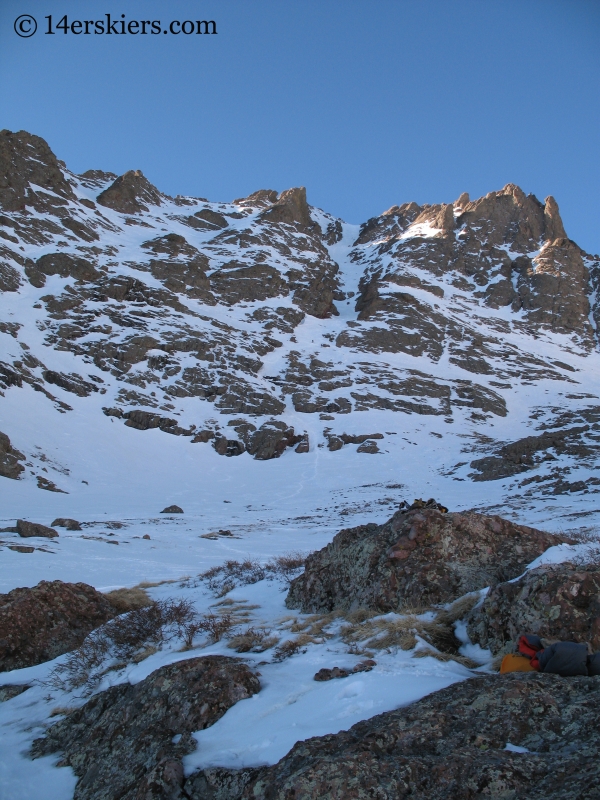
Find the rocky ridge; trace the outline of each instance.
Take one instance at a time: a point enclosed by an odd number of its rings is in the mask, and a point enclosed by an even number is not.
[[[392,429],[395,419],[423,418],[423,424],[466,428],[465,460],[446,464],[440,473],[460,480],[496,480],[543,495],[598,492],[597,479],[582,480],[596,464],[600,399],[581,387],[583,369],[596,360],[600,258],[585,253],[567,237],[555,199],[542,203],[513,184],[473,201],[464,193],[452,204],[395,206],[358,228],[309,205],[304,187],[278,192],[266,189],[226,204],[163,194],[137,169],[118,177],[95,169],[75,176],[39,136],[0,131],[0,288],[4,305],[0,322],[0,392],[39,392],[57,413],[69,414],[77,404],[101,427],[100,408],[111,421],[143,432],[155,430],[181,437],[181,445],[210,443],[219,456],[250,456],[260,460],[352,447],[365,454],[391,453],[396,444],[360,412],[384,412]],[[21,444],[20,432],[9,425],[0,441],[0,476],[35,481],[42,490],[70,491],[70,466],[61,470]],[[384,440],[356,442],[371,432]]]

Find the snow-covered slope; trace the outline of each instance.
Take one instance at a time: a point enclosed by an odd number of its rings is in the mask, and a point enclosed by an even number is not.
[[[203,613],[217,608],[217,601],[193,575],[228,559],[259,558],[320,548],[342,527],[387,520],[401,500],[434,496],[452,509],[490,510],[548,530],[595,530],[598,521],[600,400],[598,337],[600,258],[584,253],[567,238],[554,199],[541,203],[512,185],[472,202],[463,194],[453,205],[399,205],[360,226],[347,224],[307,204],[305,189],[265,190],[229,203],[163,195],[138,172],[71,174],[38,136],[1,131],[0,140],[0,483],[3,525],[11,529],[17,517],[50,524],[55,517],[76,517],[83,527],[50,540],[22,539],[12,530],[0,532],[0,593],[46,579],[85,581],[103,590],[150,581],[153,599],[182,597]],[[378,652],[374,671],[323,685],[311,677],[322,666],[354,666],[359,656],[343,642],[335,620],[327,636],[281,664],[255,652],[243,655],[262,669],[262,692],[230,710],[215,726],[197,734],[199,749],[187,758],[186,768],[274,763],[300,738],[333,731],[472,675],[465,666],[403,651]],[[85,698],[40,684],[0,705],[4,736],[0,749],[0,798],[71,798],[76,777],[50,756],[32,762],[25,753],[59,707],[81,705]],[[224,601],[249,610],[246,623],[265,626],[283,638],[309,622],[284,608],[281,587],[266,580],[230,591]],[[178,641],[140,662],[107,672],[101,685],[139,681],[165,663],[207,653],[231,653],[225,641],[182,653]],[[2,675],[0,684],[27,684],[46,679],[63,657],[52,662]],[[563,560],[574,553],[571,545],[546,552],[542,560]],[[490,657],[466,641],[462,653],[484,664]],[[186,510],[181,516],[158,513],[173,502]]]
[[[544,205],[512,184],[472,203],[466,194],[450,205],[399,205],[360,226],[349,225],[307,204],[305,189],[263,190],[227,204],[161,194],[140,172],[71,174],[38,136],[0,133],[0,305],[0,463],[3,518],[27,517],[48,523],[53,516],[148,519],[174,501],[195,518],[194,532],[236,526],[241,534],[259,525],[287,532],[277,538],[282,551],[294,546],[303,525],[318,538],[344,525],[384,516],[400,499],[434,495],[453,508],[493,509],[543,527],[565,529],[594,524],[599,486],[597,450],[600,397],[596,286],[600,275],[600,259],[583,253],[565,234],[556,203],[549,197]],[[4,549],[0,555],[18,564],[19,581],[34,582],[41,572],[22,573],[23,556]]]

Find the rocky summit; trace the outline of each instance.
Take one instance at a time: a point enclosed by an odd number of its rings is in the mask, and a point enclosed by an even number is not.
[[[176,476],[175,465],[204,472],[219,457],[266,462],[283,458],[280,476],[331,456],[340,466],[356,455],[360,473],[412,472],[418,462],[422,480],[487,485],[497,504],[521,505],[533,498],[573,498],[600,491],[596,470],[600,417],[600,388],[597,384],[600,260],[569,239],[553,196],[541,201],[512,184],[474,200],[464,193],[452,203],[397,205],[357,226],[310,205],[305,188],[262,189],[227,203],[164,193],[135,168],[120,176],[96,169],[74,175],[38,135],[2,130],[0,136],[0,392],[4,410],[0,435],[0,477],[54,493],[90,493],[81,485],[115,487],[135,472],[113,455],[120,447],[142,453],[145,471]]]

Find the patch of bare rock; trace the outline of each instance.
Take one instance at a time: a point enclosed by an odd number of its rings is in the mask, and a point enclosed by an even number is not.
[[[106,597],[87,584],[81,583],[67,583],[56,581],[42,581],[34,588],[18,588],[0,596],[0,672],[27,667],[51,660],[78,647],[89,633],[115,616],[118,612]]]
[[[239,794],[193,795],[199,797],[242,798],[246,800],[315,800],[322,797],[331,800],[379,798],[383,800],[414,798],[425,800],[481,800],[485,798],[570,800],[600,798],[600,730],[596,722],[600,707],[600,677],[564,679],[554,675],[513,673],[508,675],[481,676],[432,694],[412,705],[359,722],[348,731],[298,742],[279,763],[263,771]],[[523,748],[522,752],[511,751],[510,747]]]
[[[288,607],[312,613],[328,613],[337,608],[355,609],[362,608],[385,612],[396,611],[404,607],[429,606],[452,601],[465,594],[519,576],[527,565],[548,548],[566,539],[497,517],[472,512],[445,513],[435,502],[420,503],[400,510],[383,525],[369,524],[343,530],[324,548],[308,557],[304,573],[292,582],[286,602]]]
[[[0,476],[12,479],[18,479],[24,470],[24,466],[20,462],[25,460],[24,455],[14,448],[11,444],[9,437],[0,431]]]
[[[35,537],[54,538],[59,536],[58,532],[52,528],[38,523],[34,523],[29,521],[18,519],[16,525],[16,530],[20,537],[25,538]]]
[[[522,631],[539,635],[547,643],[559,640],[590,644],[594,651],[600,650],[600,566],[580,566],[569,563],[539,566],[529,571],[516,581],[501,583],[492,588],[481,606],[474,610],[469,620],[468,631],[471,640],[490,650],[496,655],[513,649],[515,639]]]
[[[197,747],[191,733],[211,726],[234,704],[260,691],[259,678],[239,659],[220,656],[208,656],[190,659],[160,668],[136,685],[119,685],[97,695],[48,729],[46,736],[35,741],[32,750],[34,758],[60,751],[60,765],[70,765],[79,779],[74,794],[74,800],[158,800],[212,796],[188,793],[181,758]]]
[[[52,527],[63,527],[70,531],[82,531],[81,524],[77,520],[70,518],[56,518],[52,523]]]

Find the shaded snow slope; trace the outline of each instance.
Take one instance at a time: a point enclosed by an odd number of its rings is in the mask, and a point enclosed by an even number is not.
[[[90,522],[111,518],[149,519],[174,501],[193,517],[193,537],[211,527],[286,530],[284,550],[301,537],[289,520],[304,516],[327,532],[374,517],[404,498],[434,495],[453,508],[492,509],[549,529],[594,526],[599,487],[597,443],[600,420],[600,376],[596,336],[598,261],[566,238],[554,199],[541,203],[512,185],[472,202],[465,194],[453,205],[399,205],[360,226],[349,225],[307,204],[305,189],[263,190],[228,204],[162,194],[138,172],[72,174],[37,136],[0,132],[0,166],[3,173],[0,266],[0,466],[3,515],[10,526],[17,516],[48,522],[56,516],[72,516]],[[3,548],[0,558],[38,560]]]

